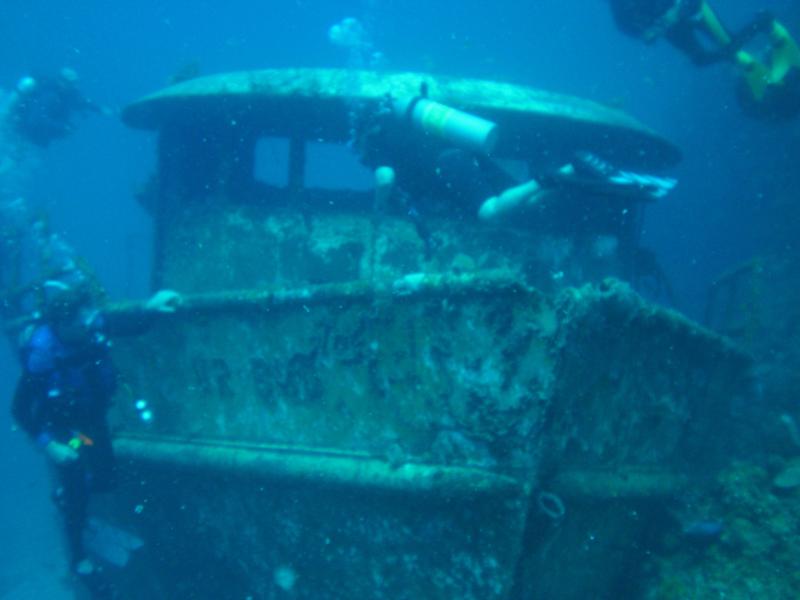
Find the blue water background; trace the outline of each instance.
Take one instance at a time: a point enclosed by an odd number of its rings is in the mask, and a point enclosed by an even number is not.
[[[4,0],[0,9],[0,87],[9,90],[24,73],[51,73],[67,65],[80,73],[82,90],[98,103],[115,109],[166,84],[172,73],[195,61],[204,73],[271,67],[346,65],[346,52],[330,45],[326,30],[343,16],[359,16],[371,27],[376,47],[385,54],[388,68],[508,80],[618,105],[680,145],[685,160],[671,172],[681,180],[675,195],[648,210],[644,243],[655,249],[675,288],[682,310],[698,318],[702,313],[707,287],[717,274],[777,243],[794,243],[780,223],[787,217],[773,210],[777,198],[788,192],[800,152],[800,121],[773,127],[742,117],[734,99],[730,67],[720,66],[700,71],[666,45],[645,46],[616,32],[603,0],[460,1],[378,0],[195,1],[189,2],[142,0],[137,2],[24,0]],[[86,119],[73,137],[47,148],[29,194],[30,203],[48,208],[54,224],[92,264],[114,297],[144,296],[148,289],[150,222],[133,197],[155,165],[155,135],[127,129],[114,117]],[[22,560],[52,560],[49,554],[19,549],[51,542],[45,477],[39,462],[20,435],[5,435],[12,427],[5,408],[0,411],[3,453],[0,462],[0,535],[10,542],[0,546],[0,575]],[[732,27],[743,23],[758,7],[772,8],[794,32],[800,31],[800,3],[793,0],[719,0],[719,11]],[[0,395],[9,398],[17,368],[5,346],[0,357]]]

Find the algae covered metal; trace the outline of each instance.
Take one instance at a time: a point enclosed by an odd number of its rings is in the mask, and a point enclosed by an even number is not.
[[[129,124],[160,129],[159,166],[147,201],[157,222],[157,281],[186,295],[177,313],[159,318],[145,335],[118,341],[114,353],[126,381],[116,407],[116,449],[125,473],[123,486],[105,509],[137,530],[148,544],[120,579],[155,598],[471,599],[616,597],[647,533],[647,515],[658,513],[671,496],[709,480],[730,453],[736,418],[720,424],[717,415],[731,412],[746,385],[748,359],[727,341],[670,311],[653,306],[614,278],[619,262],[587,253],[559,257],[567,276],[553,273],[552,237],[523,228],[489,228],[477,221],[432,214],[426,223],[435,243],[427,246],[403,213],[375,211],[370,193],[293,188],[255,185],[249,157],[259,135],[346,140],[348,107],[406,87],[414,94],[424,77],[430,95],[506,124],[520,136],[559,133],[558,143],[577,149],[619,135],[666,164],[678,156],[671,146],[625,115],[593,104],[500,84],[412,75],[290,70],[223,75],[186,82],[129,106],[124,115]],[[208,188],[191,179],[197,157],[219,183]],[[139,420],[134,401],[146,398],[153,418]],[[497,151],[527,156],[528,146],[510,144]]]
[[[460,107],[494,121],[505,133],[500,135],[495,153],[498,157],[534,160],[538,157],[560,155],[565,160],[576,147],[588,150],[611,152],[623,162],[640,165],[661,166],[676,163],[681,155],[675,146],[624,112],[581,98],[500,82],[449,77],[414,72],[392,73],[331,69],[273,69],[220,74],[188,80],[146,97],[128,106],[123,113],[124,122],[132,127],[157,130],[186,121],[195,123],[222,117],[241,116],[244,120],[235,124],[242,130],[267,135],[344,143],[349,140],[351,124],[349,114],[354,103],[378,103],[387,95],[403,98],[419,96],[424,85],[425,94],[438,101]]]

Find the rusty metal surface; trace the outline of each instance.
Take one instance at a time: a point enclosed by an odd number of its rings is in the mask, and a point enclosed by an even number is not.
[[[557,287],[623,275],[625,262],[619,254],[599,255],[595,252],[596,235],[573,240],[533,227],[489,228],[468,220],[458,221],[441,217],[426,219],[426,226],[432,230],[428,247],[411,220],[392,215],[376,215],[367,210],[314,211],[305,216],[292,209],[261,204],[257,205],[190,206],[172,217],[162,236],[162,257],[159,264],[160,284],[189,294],[208,293],[247,289],[300,289],[304,286],[348,282],[390,282],[405,275],[417,273],[472,274],[478,271],[503,270],[524,275],[528,282],[546,293]]]
[[[545,346],[554,321],[542,296],[509,276],[482,275],[405,277],[385,286],[350,284],[306,287],[296,291],[234,293],[188,297],[183,311],[140,338],[118,343],[115,348],[117,363],[128,366],[125,379],[135,395],[149,398],[156,416],[150,424],[138,421],[130,402],[120,402],[120,421],[129,430],[156,435],[296,445],[366,451],[390,461],[416,460],[464,465],[529,469],[535,456],[533,432],[540,428],[553,370]]]
[[[293,478],[279,476],[251,463],[244,468],[209,468],[209,464],[243,460],[230,458],[230,450],[207,446],[191,460],[181,460],[189,444],[123,440],[119,450],[128,475],[117,494],[115,515],[148,541],[132,568],[112,573],[130,593],[125,598],[240,598],[316,600],[346,600],[364,598],[375,600],[503,600],[511,589],[528,506],[523,494],[506,492],[442,496],[436,492],[420,494],[406,489],[380,489],[363,477],[357,485],[330,485],[330,479],[314,476],[312,462],[301,479]],[[328,472],[338,477],[351,469],[338,467]],[[317,467],[321,473],[332,465],[323,461]],[[160,457],[162,450],[171,456]]]
[[[745,388],[748,359],[724,339],[676,314],[647,303],[617,282],[566,290],[553,299],[531,288],[507,271],[457,275],[417,275],[380,283],[362,281],[275,290],[232,291],[188,296],[178,313],[165,317],[144,336],[118,341],[114,350],[125,384],[115,409],[118,451],[132,482],[118,493],[117,506],[145,506],[136,526],[160,551],[146,555],[158,577],[153,597],[212,597],[221,579],[243,596],[281,597],[271,578],[281,564],[297,575],[295,598],[345,600],[356,598],[507,599],[518,589],[572,598],[624,568],[629,553],[598,545],[589,563],[573,557],[600,517],[634,548],[644,534],[643,521],[625,515],[654,509],[651,499],[669,497],[734,454],[736,420],[717,419]],[[563,494],[570,519],[557,546],[547,542],[552,527],[537,509],[537,493],[544,488]],[[173,563],[202,565],[215,556],[214,577],[190,582],[171,577]],[[571,577],[540,578],[542,566],[560,559]],[[153,420],[139,421],[132,399],[147,398]],[[343,576],[351,583],[346,590],[336,586]]]

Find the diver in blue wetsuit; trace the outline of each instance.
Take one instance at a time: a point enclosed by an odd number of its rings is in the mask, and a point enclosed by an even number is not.
[[[46,292],[50,297],[40,322],[28,327],[22,334],[19,349],[22,371],[13,399],[12,412],[15,421],[44,451],[53,467],[57,482],[54,498],[63,519],[71,569],[82,579],[97,598],[113,597],[85,552],[82,536],[87,521],[89,500],[92,493],[108,491],[114,487],[114,459],[106,416],[117,383],[100,314],[91,309],[88,289],[81,283],[72,285],[56,280],[45,283]]]
[[[19,136],[40,147],[45,147],[54,141],[68,136],[73,130],[73,117],[95,113],[102,113],[103,109],[85,97],[77,87],[77,75],[70,69],[63,69],[60,73],[54,76],[25,77],[18,82],[16,93],[9,112],[10,124]]]
[[[54,498],[63,519],[71,568],[80,578],[95,598],[113,598],[113,591],[84,548],[83,537],[87,522],[89,501],[91,494],[110,491],[115,485],[115,466],[107,415],[116,386],[116,375],[110,354],[109,333],[131,332],[146,326],[145,313],[173,311],[180,298],[173,292],[163,291],[156,294],[141,312],[126,322],[113,322],[98,307],[86,278],[76,270],[44,283],[45,302],[39,318],[25,329],[20,337],[19,349],[22,371],[13,399],[12,412],[15,421],[43,450],[52,465],[57,479]]]

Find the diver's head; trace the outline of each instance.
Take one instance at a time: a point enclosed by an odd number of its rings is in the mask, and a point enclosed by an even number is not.
[[[54,279],[45,281],[43,285],[43,303],[41,312],[44,320],[56,324],[72,323],[79,319],[82,310],[89,307],[92,301],[91,289],[85,279],[73,277],[74,278]]]
[[[97,338],[95,330],[96,320],[99,314],[96,306],[92,287],[88,281],[78,273],[70,273],[69,277],[56,280],[48,280],[44,285],[44,301],[41,312],[41,319],[53,328],[60,340],[64,343],[76,348],[92,344]]]

